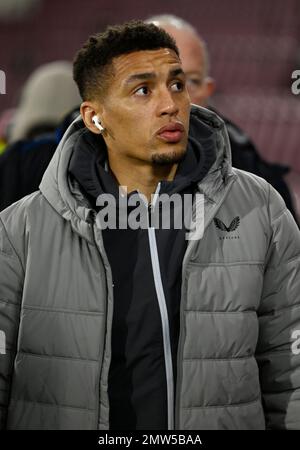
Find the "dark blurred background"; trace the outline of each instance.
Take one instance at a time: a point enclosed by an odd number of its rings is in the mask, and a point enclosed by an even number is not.
[[[30,73],[42,63],[63,59],[72,60],[75,53],[91,33],[103,30],[108,24],[119,23],[133,18],[144,19],[153,14],[169,13],[177,15],[190,22],[207,41],[212,63],[211,75],[217,80],[217,89],[213,103],[222,113],[242,127],[252,138],[267,160],[285,163],[300,171],[300,150],[299,135],[300,113],[300,97],[291,93],[291,73],[300,67],[300,0],[294,0],[157,0],[147,1],[129,0],[125,2],[110,0],[0,0],[0,69],[6,72],[6,95],[0,95],[0,113],[8,108],[16,106],[22,85]]]

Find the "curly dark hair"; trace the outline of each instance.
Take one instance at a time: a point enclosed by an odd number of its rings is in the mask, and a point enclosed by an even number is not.
[[[112,67],[113,58],[124,54],[142,50],[154,50],[162,48],[168,48],[172,50],[179,56],[179,51],[174,39],[164,30],[152,24],[148,24],[142,21],[131,21],[121,25],[110,26],[102,33],[91,36],[75,56],[73,63],[73,77],[79,89],[80,94],[83,100],[91,100],[98,96],[103,96],[110,76],[113,74]]]

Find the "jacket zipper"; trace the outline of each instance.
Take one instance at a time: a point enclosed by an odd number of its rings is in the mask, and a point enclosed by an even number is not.
[[[151,260],[155,286],[160,312],[162,324],[164,355],[166,373],[167,393],[167,404],[168,426],[168,430],[174,429],[174,383],[173,368],[170,335],[169,321],[167,308],[161,275],[160,268],[156,237],[154,228],[150,226],[150,218],[151,210],[154,206],[160,190],[160,183],[159,183],[155,192],[153,203],[146,205],[148,208],[148,234]]]

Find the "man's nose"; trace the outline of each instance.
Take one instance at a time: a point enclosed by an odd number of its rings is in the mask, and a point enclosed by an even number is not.
[[[174,99],[174,94],[171,93],[169,89],[162,89],[158,94],[158,105],[157,112],[158,110],[158,115],[164,115],[166,114],[171,115],[175,115],[178,113],[179,109],[177,102]]]

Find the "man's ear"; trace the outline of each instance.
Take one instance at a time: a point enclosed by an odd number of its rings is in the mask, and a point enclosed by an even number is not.
[[[86,127],[92,132],[97,134],[101,134],[101,132],[95,125],[92,119],[95,115],[97,116],[100,123],[101,123],[101,109],[100,105],[88,101],[84,101],[81,105],[80,108],[80,112]]]
[[[206,92],[206,96],[208,100],[214,93],[216,89],[216,84],[215,80],[211,77],[207,77],[205,78]]]

